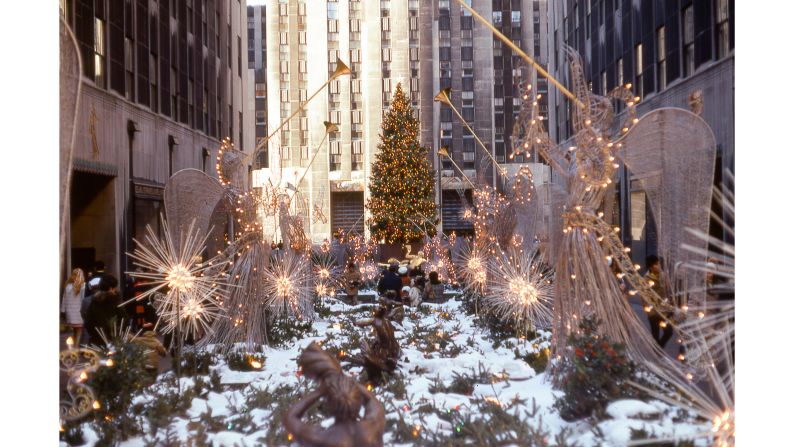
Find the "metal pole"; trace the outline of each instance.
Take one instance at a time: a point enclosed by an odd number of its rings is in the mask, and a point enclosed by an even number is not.
[[[514,51],[528,63],[534,67],[538,73],[554,84],[561,92],[581,108],[585,105],[558,81],[517,46],[508,38],[503,34],[488,21],[480,15],[463,0],[457,0],[458,3],[471,14],[476,19],[490,29],[493,34]]]
[[[506,171],[498,163],[495,158],[487,148],[479,137],[453,105],[450,97],[448,96],[451,89],[447,88],[442,90],[433,98],[448,105],[453,111],[461,122],[469,131],[474,137],[483,151],[487,154],[494,164],[493,185],[496,190],[496,171],[498,170],[501,176],[506,176]]]

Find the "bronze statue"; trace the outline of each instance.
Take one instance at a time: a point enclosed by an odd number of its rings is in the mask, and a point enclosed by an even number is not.
[[[343,373],[340,364],[313,341],[300,355],[298,363],[306,377],[318,383],[318,387],[289,409],[282,420],[288,432],[293,435],[296,442],[304,447],[379,447],[383,445],[383,435],[385,427],[385,411],[383,405],[363,386]],[[334,417],[334,424],[327,429],[305,423],[301,419],[305,412],[322,398],[322,409],[326,414]],[[358,416],[362,405],[366,411],[360,420]]]
[[[382,380],[384,373],[390,374],[396,369],[401,351],[399,344],[394,335],[394,330],[388,318],[388,312],[386,306],[379,306],[373,313],[373,318],[357,321],[356,325],[360,327],[372,326],[375,330],[376,338],[374,342],[362,341],[362,354],[350,358],[353,363],[363,366],[369,381],[377,386]]]

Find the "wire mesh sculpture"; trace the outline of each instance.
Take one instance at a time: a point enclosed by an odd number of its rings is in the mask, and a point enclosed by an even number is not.
[[[651,338],[624,298],[608,266],[607,256],[612,256],[633,273],[634,285],[646,300],[661,306],[663,302],[638,275],[614,230],[602,220],[603,214],[598,211],[603,201],[606,188],[610,185],[617,167],[615,151],[623,145],[620,137],[612,137],[610,131],[614,117],[609,99],[592,93],[587,89],[579,56],[571,48],[565,48],[570,66],[572,91],[582,106],[572,108],[573,145],[566,149],[553,145],[538,120],[527,128],[516,146],[528,153],[533,148],[558,172],[565,185],[565,208],[561,215],[563,219],[563,236],[558,242],[556,259],[554,325],[554,345],[557,356],[564,355],[568,332],[576,330],[578,317],[593,313],[604,322],[602,328],[610,338],[626,344],[628,354],[635,359],[651,358],[659,362],[668,362],[666,355]],[[620,134],[626,135],[631,124],[637,124],[634,115],[635,98],[628,99],[629,89],[622,86],[611,93],[611,97],[626,100],[628,123],[621,128]]]

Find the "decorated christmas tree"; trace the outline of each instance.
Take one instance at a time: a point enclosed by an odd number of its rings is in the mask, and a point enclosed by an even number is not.
[[[370,179],[370,197],[366,203],[371,215],[368,221],[372,235],[377,239],[384,240],[388,243],[414,241],[420,239],[426,230],[431,236],[435,234],[436,207],[433,198],[434,181],[428,158],[427,150],[418,143],[418,123],[414,116],[408,99],[404,94],[400,84],[397,84],[391,107],[382,124],[381,141]]]

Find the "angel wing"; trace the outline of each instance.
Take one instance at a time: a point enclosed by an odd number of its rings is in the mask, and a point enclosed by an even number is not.
[[[199,170],[190,168],[177,171],[166,183],[164,194],[164,201],[166,213],[173,240],[179,241],[179,235],[186,231],[192,220],[196,219],[195,228],[199,229],[199,234],[206,234],[209,229],[211,220],[220,202],[224,199],[225,190],[218,180]]]
[[[644,115],[625,136],[616,154],[630,170],[633,178],[639,180],[648,197],[658,233],[658,254],[676,265],[666,266],[674,275],[678,272],[679,289],[692,289],[699,283],[705,282],[705,275],[676,268],[688,263],[702,261],[694,251],[681,249],[682,244],[707,250],[707,241],[697,238],[687,228],[708,234],[712,185],[716,155],[716,143],[713,133],[707,123],[696,114],[680,108],[661,108]],[[688,298],[699,302],[705,298],[703,292],[696,292]]]

